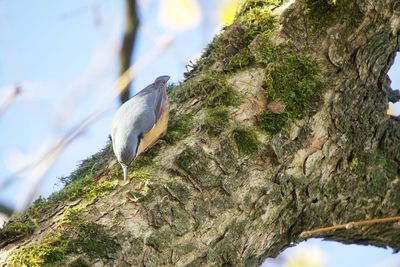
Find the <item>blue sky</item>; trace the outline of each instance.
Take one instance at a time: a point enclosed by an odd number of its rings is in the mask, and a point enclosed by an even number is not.
[[[33,1],[3,0],[0,4],[0,99],[3,99],[12,87],[18,84],[22,86],[22,93],[0,117],[0,180],[13,174],[64,134],[84,116],[96,107],[111,89],[118,72],[118,52],[123,26],[124,16],[122,0],[76,0],[62,1],[40,0]],[[201,51],[212,38],[218,29],[217,10],[218,1],[199,1],[200,6],[203,11],[202,22],[198,27],[183,31],[167,29],[159,23],[158,16],[159,3],[155,0],[140,0],[142,22],[134,58],[140,58],[151,50],[157,39],[166,34],[174,40],[173,45],[141,73],[134,82],[134,89],[142,88],[153,81],[156,76],[170,74],[172,83],[180,81],[188,61],[200,55]],[[107,112],[82,135],[67,148],[46,175],[37,194],[47,196],[57,188],[57,178],[68,175],[80,161],[98,151],[107,141],[113,114],[118,106],[116,100]],[[368,257],[357,257],[357,249],[349,250],[347,246],[323,242],[322,246],[332,253],[336,250],[341,257],[328,257],[334,266],[365,266],[372,266],[375,256],[376,262],[389,257],[390,251],[381,249],[360,247],[361,254],[368,253]],[[7,191],[0,192],[0,201],[20,208],[19,198],[27,192],[26,182],[23,178]],[[399,74],[400,65],[397,61],[390,72],[394,88],[400,88],[400,79]],[[352,257],[357,258],[357,262],[349,265]],[[352,251],[352,255],[344,256],[348,251]]]

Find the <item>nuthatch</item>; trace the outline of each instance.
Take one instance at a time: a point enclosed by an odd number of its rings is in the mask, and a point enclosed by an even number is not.
[[[111,135],[114,152],[118,161],[121,165],[123,170],[124,179],[126,182],[128,175],[128,169],[132,161],[141,153],[152,145],[166,132],[169,116],[169,105],[166,90],[166,84],[170,77],[168,76],[160,76],[154,82],[143,89],[122,105],[115,114],[112,124]]]

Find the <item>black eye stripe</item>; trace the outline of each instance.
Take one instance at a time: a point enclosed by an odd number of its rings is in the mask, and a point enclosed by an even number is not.
[[[135,157],[136,157],[138,149],[139,146],[141,141],[143,138],[143,133],[140,133],[138,136],[137,145],[135,151]]]

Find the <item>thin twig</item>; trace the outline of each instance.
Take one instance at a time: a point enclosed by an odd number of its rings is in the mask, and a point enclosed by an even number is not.
[[[389,217],[372,219],[353,222],[349,222],[349,223],[332,226],[314,229],[315,230],[303,231],[300,235],[300,237],[304,238],[312,236],[318,234],[330,231],[341,229],[354,229],[354,228],[366,225],[381,223],[400,221],[400,216],[395,216],[393,217]]]

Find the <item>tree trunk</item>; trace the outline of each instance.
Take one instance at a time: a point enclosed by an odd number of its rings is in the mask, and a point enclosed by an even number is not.
[[[327,0],[301,0],[282,3],[277,0],[253,0],[245,3],[233,24],[216,37],[183,83],[169,90],[172,103],[171,118],[168,134],[150,150],[136,160],[130,174],[132,179],[128,185],[117,185],[112,181],[123,178],[109,148],[87,161],[71,176],[69,186],[46,202],[40,201],[24,215],[14,218],[3,235],[0,262],[11,266],[31,263],[79,266],[158,266],[162,265],[217,266],[258,266],[267,257],[274,257],[287,247],[304,240],[300,234],[307,230],[355,221],[400,215],[400,120],[387,115],[388,100],[398,100],[398,93],[392,91],[387,73],[399,48],[400,2],[393,0],[338,0],[334,3]],[[400,248],[399,222],[388,222],[347,229],[321,232],[318,237],[348,243]],[[35,226],[29,231],[11,231],[13,225],[26,221],[28,216]],[[96,183],[80,188],[87,176],[97,178]],[[69,191],[72,186],[80,187],[75,196]]]

